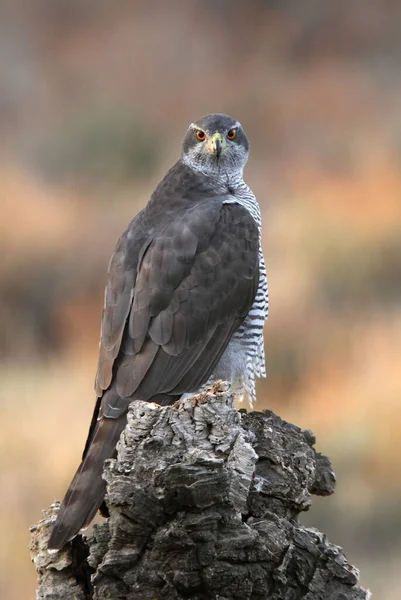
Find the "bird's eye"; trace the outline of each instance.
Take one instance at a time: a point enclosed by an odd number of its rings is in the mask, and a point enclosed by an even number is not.
[[[196,134],[195,132],[196,138],[200,141],[204,141],[206,138],[206,133],[201,130],[196,130]]]
[[[227,139],[231,140],[231,141],[235,139],[237,135],[237,130],[235,129],[230,129],[227,134]]]

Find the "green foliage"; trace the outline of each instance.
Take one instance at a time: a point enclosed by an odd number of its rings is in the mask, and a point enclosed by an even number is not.
[[[161,156],[162,146],[159,132],[154,133],[148,123],[139,121],[136,117],[124,111],[119,111],[116,106],[106,110],[102,109],[91,114],[80,115],[60,128],[51,131],[51,135],[40,144],[37,160],[43,173],[52,180],[63,180],[71,183],[78,180],[80,184],[88,183],[92,185],[98,182],[103,186],[109,183],[113,185],[131,180],[137,180],[148,177],[155,169]]]

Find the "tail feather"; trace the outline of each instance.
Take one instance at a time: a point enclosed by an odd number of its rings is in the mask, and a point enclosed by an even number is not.
[[[48,548],[56,550],[60,549],[78,533],[80,529],[87,526],[94,517],[103,500],[106,488],[106,484],[102,477],[104,461],[112,456],[121,433],[126,423],[126,413],[117,419],[102,418],[96,425],[90,445],[67,491],[59,510],[48,544]]]

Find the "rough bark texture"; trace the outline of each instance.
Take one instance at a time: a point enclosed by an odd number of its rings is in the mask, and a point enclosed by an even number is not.
[[[323,533],[298,525],[297,515],[310,507],[312,494],[327,495],[333,493],[335,480],[329,459],[314,451],[314,435],[285,422],[271,412],[238,412],[234,407],[232,394],[225,384],[217,384],[203,394],[168,407],[137,401],[130,406],[127,426],[119,442],[117,459],[107,461],[104,474],[108,484],[109,519],[95,527],[92,537],[79,536],[62,551],[48,556],[46,545],[57,506],[53,506],[38,525],[32,528],[32,556],[39,574],[37,598],[49,600],[165,600],[192,599],[203,600],[259,599],[280,600],[368,600],[370,593],[357,586],[358,571],[347,562],[342,549],[329,543]]]

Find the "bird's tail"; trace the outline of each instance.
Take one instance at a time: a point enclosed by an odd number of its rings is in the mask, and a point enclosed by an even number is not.
[[[106,488],[106,484],[102,477],[104,461],[112,456],[121,433],[126,423],[126,414],[116,419],[101,418],[96,425],[89,447],[68,489],[60,507],[48,544],[49,550],[59,550],[78,533],[80,529],[86,527],[94,517],[103,500]]]

